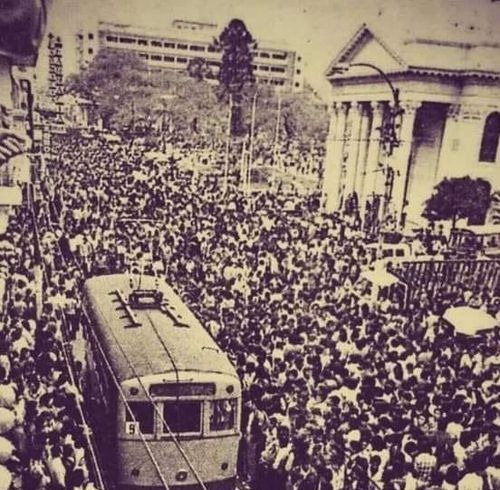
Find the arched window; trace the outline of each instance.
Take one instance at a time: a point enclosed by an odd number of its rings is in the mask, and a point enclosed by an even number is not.
[[[499,143],[500,131],[500,113],[496,112],[492,112],[486,119],[481,144],[479,159],[482,162],[495,162]]]

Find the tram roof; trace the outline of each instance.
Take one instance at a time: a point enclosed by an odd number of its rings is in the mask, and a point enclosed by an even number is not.
[[[236,371],[225,354],[217,345],[195,316],[177,295],[169,285],[162,281],[157,285],[153,276],[142,276],[141,288],[162,291],[164,300],[168,301],[169,314],[156,306],[138,309],[131,307],[135,321],[132,322],[115,292],[120,291],[123,298],[127,298],[132,291],[129,281],[129,276],[124,274],[91,277],[85,282],[84,291],[87,307],[94,323],[94,329],[108,358],[114,369],[117,377],[121,381],[141,376],[182,371],[219,373],[237,377]]]

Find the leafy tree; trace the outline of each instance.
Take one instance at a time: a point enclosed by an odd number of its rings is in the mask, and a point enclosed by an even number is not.
[[[187,72],[190,77],[196,79],[194,80],[201,81],[213,77],[211,70],[207,63],[207,61],[203,58],[197,57],[189,60],[187,67]]]
[[[151,115],[151,100],[156,91],[149,79],[146,65],[136,54],[132,53],[109,50],[101,50],[86,70],[78,74],[69,77],[66,84],[66,90],[92,100],[96,103],[98,115],[102,118],[106,127],[115,126],[130,126],[133,120],[148,119]]]
[[[426,202],[423,216],[430,220],[451,220],[454,228],[458,219],[468,219],[471,224],[479,224],[484,223],[486,213],[490,204],[491,196],[491,184],[482,178],[474,179],[467,177],[444,179],[435,187],[433,194]]]
[[[324,102],[320,100],[309,89],[298,93],[283,91],[279,94],[274,87],[263,85],[257,85],[245,91],[245,99],[252,100],[253,95],[257,90],[256,117],[256,134],[261,135],[265,134],[273,139],[275,135],[278,110],[280,105],[280,141],[293,140],[304,142],[313,139],[320,141],[325,139],[328,129],[329,117]],[[247,120],[249,115],[247,112]]]
[[[243,135],[246,131],[243,125],[243,116],[242,103],[244,96],[244,91],[245,87],[254,83],[253,69],[252,64],[252,50],[256,45],[255,41],[242,20],[238,19],[232,19],[215,42],[215,47],[223,52],[220,69],[218,75],[219,84],[225,94],[230,95],[232,99],[232,135]]]

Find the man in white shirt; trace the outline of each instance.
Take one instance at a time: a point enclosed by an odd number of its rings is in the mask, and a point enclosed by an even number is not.
[[[476,473],[468,473],[462,477],[458,484],[457,490],[483,490],[484,484],[483,478]]]

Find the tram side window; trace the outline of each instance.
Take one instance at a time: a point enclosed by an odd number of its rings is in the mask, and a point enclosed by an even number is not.
[[[140,431],[144,434],[154,434],[154,409],[153,405],[149,402],[129,402],[130,411],[129,409],[127,409],[126,418],[126,422],[134,422],[134,418],[138,422]]]
[[[181,401],[177,402],[164,402],[163,413],[165,422],[173,433],[197,433],[201,432],[201,402],[195,401]],[[168,433],[167,427],[163,427],[163,432]]]
[[[236,423],[236,399],[225,399],[221,400],[216,400],[210,403],[210,431],[220,431],[233,429]]]

